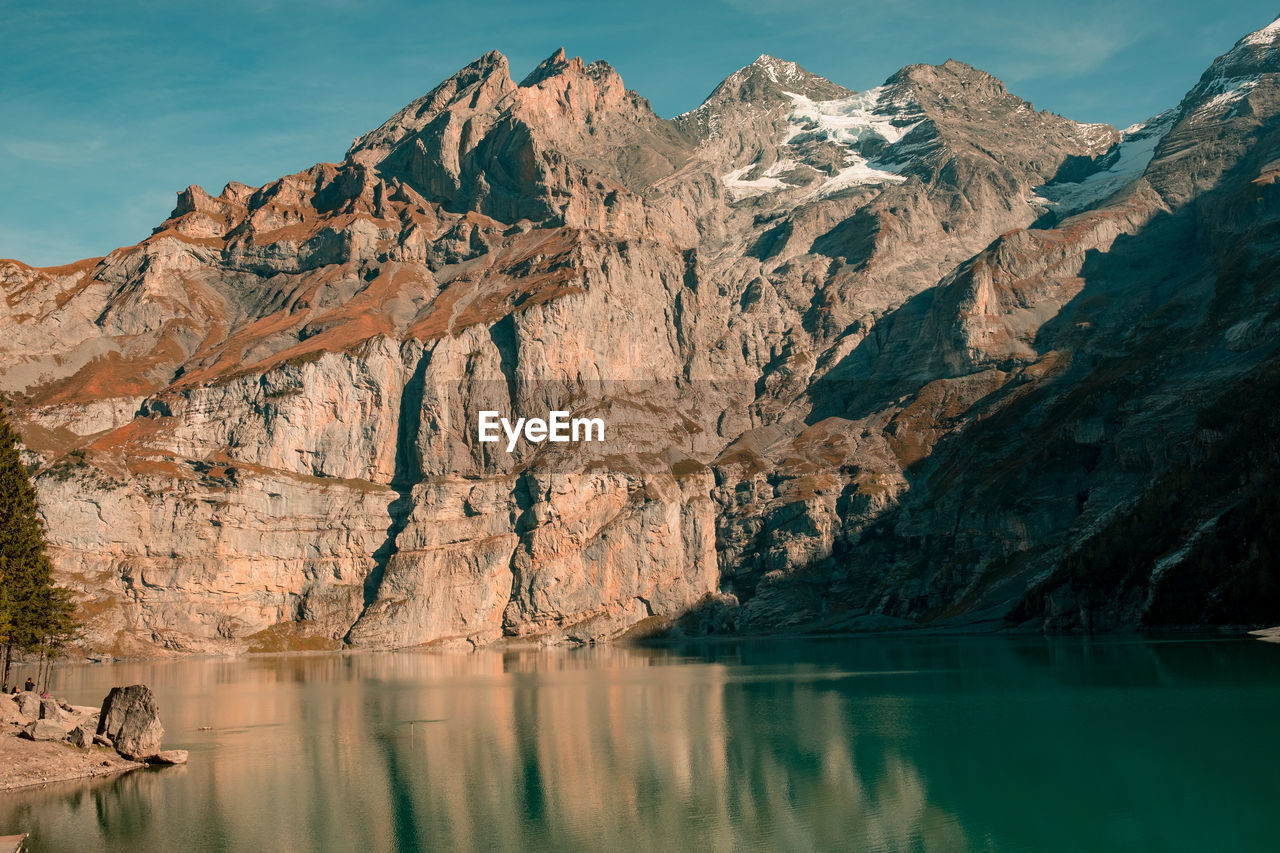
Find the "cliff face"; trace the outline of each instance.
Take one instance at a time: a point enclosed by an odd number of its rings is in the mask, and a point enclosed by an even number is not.
[[[231,183],[216,198],[192,186],[150,238],[101,258],[44,270],[0,261],[0,377],[31,454],[61,581],[77,593],[93,647],[118,653],[494,642],[504,637],[589,641],[671,627],[685,632],[933,624],[1033,624],[1066,629],[1251,622],[1280,618],[1268,510],[1275,502],[1278,292],[1280,28],[1272,24],[1219,59],[1177,108],[1123,133],[1038,112],[988,75],[959,63],[907,67],[867,93],[851,91],[769,56],[727,78],[697,111],[664,121],[606,65],[553,55],[517,85],[500,53],[487,54],[356,142],[344,158],[256,188]],[[538,417],[555,408],[606,421],[606,442],[504,446],[476,440],[479,411]]]

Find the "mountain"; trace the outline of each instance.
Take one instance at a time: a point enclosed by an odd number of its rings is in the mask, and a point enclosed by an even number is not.
[[[186,188],[169,218],[138,244],[59,268],[0,261],[0,379],[37,482],[59,580],[74,591],[92,649],[109,654],[606,640],[647,634],[908,628],[1086,630],[1249,625],[1280,620],[1276,555],[1280,310],[1280,21],[1242,39],[1170,110],[1123,132],[1038,111],[990,75],[959,62],[908,66],[867,92],[852,91],[769,55],[732,74],[694,112],[664,120],[607,65],[554,54],[516,84],[501,53],[480,58],[355,142],[344,157],[258,187]],[[535,418],[556,409],[605,422],[605,441],[505,445],[478,440],[480,411]]]

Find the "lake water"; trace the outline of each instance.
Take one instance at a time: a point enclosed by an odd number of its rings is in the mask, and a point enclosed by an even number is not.
[[[168,747],[190,749],[190,765],[0,795],[0,834],[30,831],[32,851],[698,850],[1196,851],[1278,849],[1280,794],[1280,646],[1245,640],[1166,641],[1054,639],[859,638],[815,641],[760,641],[672,649],[606,648],[447,655],[421,652],[269,657],[65,667],[56,673],[56,692],[77,704],[97,704],[111,685],[147,682],[158,694]]]

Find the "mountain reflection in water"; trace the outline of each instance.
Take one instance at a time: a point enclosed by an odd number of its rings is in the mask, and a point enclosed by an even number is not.
[[[112,684],[149,683],[157,693],[170,747],[190,749],[190,765],[0,795],[0,833],[31,831],[31,850],[899,850],[1260,849],[1268,847],[1280,784],[1271,769],[1280,747],[1273,716],[1280,703],[1280,646],[1233,640],[1159,642],[1064,639],[862,638],[819,641],[753,642],[672,649],[616,648],[440,654],[422,652],[246,658],[62,667],[55,691],[76,703],[96,704]]]

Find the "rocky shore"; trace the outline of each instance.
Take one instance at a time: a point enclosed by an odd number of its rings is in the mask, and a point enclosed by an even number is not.
[[[29,691],[0,698],[0,792],[40,784],[115,774],[153,764],[184,764],[188,758],[184,750],[161,750],[163,731],[154,697],[145,685],[112,688],[100,709],[73,705]]]

